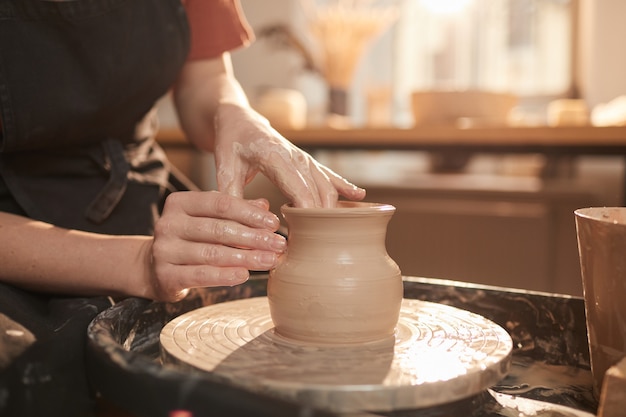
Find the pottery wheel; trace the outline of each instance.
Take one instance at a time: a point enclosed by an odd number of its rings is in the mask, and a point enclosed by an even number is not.
[[[336,346],[314,346],[284,338],[274,330],[266,296],[221,303],[193,310],[174,319],[163,328],[160,337],[163,362],[175,363],[189,369],[209,372],[225,382],[257,392],[289,399],[307,405],[339,412],[350,412],[362,410],[379,411],[428,407],[450,402],[477,394],[501,380],[509,370],[513,340],[503,328],[481,316],[451,306],[416,300],[404,299],[394,338],[371,343]]]

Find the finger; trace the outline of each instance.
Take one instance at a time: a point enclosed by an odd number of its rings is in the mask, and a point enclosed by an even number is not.
[[[313,178],[317,184],[317,188],[322,207],[329,208],[335,207],[338,199],[338,194],[336,189],[329,178],[324,171],[320,169],[316,162],[311,174]]]
[[[159,270],[159,276],[167,278],[161,278],[157,286],[158,290],[155,298],[165,301],[176,301],[180,299],[187,293],[189,288],[213,287],[224,286],[232,286],[244,283],[249,279],[250,274],[246,268],[238,267],[219,267],[208,265],[164,265]]]
[[[275,232],[280,225],[278,217],[273,213],[267,210],[240,198],[236,198],[223,193],[212,191],[205,191],[197,192],[189,191],[170,194],[165,202],[164,215],[157,224],[157,228],[166,229],[170,228],[170,223],[175,221],[166,216],[169,212],[184,211],[188,216],[231,220],[255,228],[264,228]],[[178,216],[170,216],[174,219]]]
[[[296,207],[319,207],[321,203],[317,186],[310,173],[310,169],[308,165],[309,161],[296,158],[294,161],[286,160],[287,156],[276,152],[271,155],[268,164],[263,167],[263,174],[280,189],[282,193],[292,201]]]
[[[168,236],[177,238],[186,241],[204,243],[213,243],[242,248],[274,251],[279,253],[284,251],[286,247],[286,242],[284,238],[270,230],[265,229],[251,228],[229,220],[204,218],[200,217],[186,217],[171,223],[168,232]],[[157,239],[157,245],[161,242]]]
[[[237,153],[236,149],[232,149],[227,152],[222,151],[222,146],[217,145],[215,154],[217,187],[219,191],[234,197],[243,198],[246,181],[246,176],[247,168],[241,159],[237,157]]]
[[[272,269],[276,266],[279,256],[276,252],[259,250],[254,250],[235,248],[218,244],[189,242],[183,242],[176,246],[175,250],[169,253],[167,260],[169,264],[178,265],[209,265],[219,267],[243,267],[249,270],[256,270],[260,271]]]
[[[326,174],[338,194],[351,200],[362,200],[366,195],[366,190],[362,188],[355,185],[336,173],[332,170],[326,166],[320,165],[320,167]]]
[[[185,282],[188,288],[213,287],[216,286],[234,286],[246,282],[249,278],[250,274],[246,268],[234,267],[224,268],[204,265],[202,266],[184,266],[182,272],[185,273]]]
[[[270,206],[270,204],[268,200],[264,198],[257,198],[259,199],[250,200],[246,200],[251,203],[249,204],[253,204],[256,206],[265,210],[269,210]]]
[[[226,170],[228,169],[220,169],[217,175],[217,179],[218,191],[234,197],[243,198],[244,194],[245,180],[241,176],[234,172],[234,169]]]
[[[313,198],[315,207],[320,207],[322,204],[321,194],[315,177],[315,173],[318,172],[314,159],[304,152],[296,154],[296,159],[298,163],[299,172],[307,186],[309,193]],[[323,180],[320,184],[324,184]]]

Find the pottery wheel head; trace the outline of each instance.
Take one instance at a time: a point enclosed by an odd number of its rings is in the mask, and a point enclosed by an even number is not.
[[[316,346],[287,339],[274,332],[266,297],[259,297],[217,304],[195,310],[178,317],[164,327],[160,335],[162,356],[164,362],[175,363],[193,372],[208,372],[222,380],[256,392],[260,392],[339,412],[352,412],[362,410],[382,411],[428,407],[450,402],[477,394],[501,380],[509,370],[513,341],[504,329],[481,316],[449,306],[416,300],[404,299],[394,338],[366,344],[335,346]]]

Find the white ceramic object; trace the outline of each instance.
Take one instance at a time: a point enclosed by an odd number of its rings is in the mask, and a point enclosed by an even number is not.
[[[307,104],[304,95],[298,90],[279,88],[271,88],[264,92],[254,103],[254,108],[261,114],[266,117],[273,126],[277,128],[301,129],[307,126]]]

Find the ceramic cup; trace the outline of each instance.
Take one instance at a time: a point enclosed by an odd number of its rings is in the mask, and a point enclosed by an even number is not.
[[[626,355],[626,207],[592,207],[575,210],[575,216],[585,304],[589,346],[594,384],[594,394],[599,398],[605,371]]]

